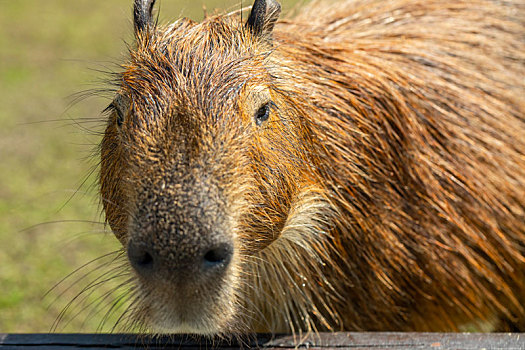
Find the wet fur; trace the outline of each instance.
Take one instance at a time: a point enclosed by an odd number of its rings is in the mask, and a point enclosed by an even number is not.
[[[123,66],[120,94],[129,97],[129,113],[121,131],[116,124],[116,112],[111,116],[102,145],[101,190],[108,222],[124,244],[142,191],[157,191],[160,183],[170,178],[168,194],[185,203],[200,194],[183,186],[198,168],[207,174],[198,191],[214,191],[223,227],[234,235],[237,250],[229,281],[234,290],[208,306],[209,317],[203,324],[204,333],[260,331],[385,330],[447,331],[489,323],[496,330],[525,330],[525,124],[525,5],[519,1],[370,1],[314,2],[274,26],[273,43],[250,33],[238,19],[230,16],[209,17],[201,23],[184,20],[140,34],[128,63]],[[259,130],[249,123],[255,106],[250,90],[262,86],[269,89],[273,104],[272,120]],[[163,294],[137,282],[142,292],[136,318],[151,325],[152,294]]]

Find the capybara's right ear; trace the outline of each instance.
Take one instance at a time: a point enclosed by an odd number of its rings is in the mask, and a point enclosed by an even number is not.
[[[153,23],[152,19],[152,15],[153,9],[155,2],[155,0],[134,0],[134,26],[136,36],[140,32],[142,32],[150,27]]]
[[[246,27],[251,30],[254,35],[261,37],[269,41],[272,41],[272,32],[275,24],[279,17],[281,10],[280,4],[275,0],[255,0],[249,17],[246,23]]]

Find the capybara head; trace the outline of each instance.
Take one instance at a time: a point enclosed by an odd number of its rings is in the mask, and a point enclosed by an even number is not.
[[[153,327],[169,331],[212,333],[237,327],[234,316],[246,301],[242,297],[250,287],[243,275],[257,272],[241,265],[251,264],[250,257],[276,240],[287,225],[294,225],[291,211],[309,193],[315,195],[315,157],[311,156],[314,143],[294,101],[281,92],[271,60],[273,26],[280,12],[280,5],[273,1],[256,1],[246,25],[225,17],[210,18],[199,24],[183,18],[166,29],[158,30],[151,20],[152,1],[137,1],[134,6],[136,45],[121,77],[121,86],[111,107],[111,116],[102,144],[101,189],[107,219],[115,234],[126,248],[129,260],[134,269],[141,308],[136,314]]]

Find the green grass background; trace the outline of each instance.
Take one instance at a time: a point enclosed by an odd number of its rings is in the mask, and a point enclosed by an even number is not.
[[[104,254],[120,248],[117,241],[104,225],[97,197],[96,171],[89,176],[91,167],[96,165],[98,156],[94,151],[104,126],[101,110],[111,102],[108,98],[94,97],[77,102],[75,94],[101,85],[104,75],[97,70],[115,69],[115,64],[126,58],[126,42],[132,41],[131,0],[0,0],[0,332],[48,332],[61,311],[82,289],[86,282],[103,272],[96,271],[79,282],[75,280],[89,272],[89,266],[57,286],[46,296],[46,292],[76,268]],[[107,302],[114,300],[115,294],[100,300],[118,282],[110,281],[97,286],[84,303],[79,297],[56,330],[63,332],[88,332],[97,330],[108,307],[102,302],[100,314],[93,314],[90,302],[101,300]],[[240,1],[226,0],[181,1],[177,0],[161,0],[160,5],[160,22],[164,23],[182,16],[200,20],[203,14],[202,5],[206,5],[209,13],[216,9],[240,9]],[[109,331],[117,316],[112,316],[102,331]]]

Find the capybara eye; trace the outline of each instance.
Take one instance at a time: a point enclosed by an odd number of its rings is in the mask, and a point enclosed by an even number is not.
[[[120,109],[115,107],[116,115],[117,115],[116,122],[119,127],[121,127],[124,121],[124,117]]]
[[[266,103],[258,109],[255,116],[255,120],[257,125],[259,126],[265,121],[269,118],[270,110],[270,103]]]
[[[108,113],[110,115],[114,112],[116,115],[116,122],[118,126],[118,127],[122,126],[124,119],[123,115],[119,108],[116,106],[115,102],[112,102],[104,111],[104,113]]]
[[[129,101],[127,97],[122,95],[118,94],[115,98],[114,100],[108,108],[115,112],[116,116],[116,122],[118,127],[122,126],[125,120],[125,116],[126,116],[129,104]]]

